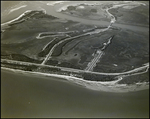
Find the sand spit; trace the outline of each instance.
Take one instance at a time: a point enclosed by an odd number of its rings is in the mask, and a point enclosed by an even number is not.
[[[138,91],[142,90],[149,89],[149,82],[138,83],[131,85],[121,84],[117,84],[113,83],[113,81],[102,82],[100,81],[88,81],[81,78],[74,77],[72,76],[61,75],[55,74],[51,74],[38,72],[22,71],[24,70],[13,69],[9,68],[1,67],[2,70],[7,70],[17,73],[28,74],[32,76],[40,76],[38,75],[42,76],[55,77],[65,79],[65,80],[70,82],[73,83],[77,84],[86,88],[89,89],[97,91],[111,92],[118,93],[125,93],[129,92]]]

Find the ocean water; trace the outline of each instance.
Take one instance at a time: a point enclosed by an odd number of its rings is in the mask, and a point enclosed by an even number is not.
[[[89,90],[74,84],[68,83],[67,81],[52,77],[45,77],[33,76],[26,74],[18,74],[14,72],[5,70],[1,70],[1,117],[149,117],[149,90],[145,90],[141,91],[126,93],[113,93],[97,91]]]
[[[62,79],[61,80],[55,77],[34,76],[22,74],[18,74],[11,71],[1,70],[1,117],[41,117],[142,117],[149,117],[149,90],[144,90],[135,92],[125,93],[113,93],[98,91],[89,90],[77,85],[68,82]],[[19,16],[24,11],[29,8],[25,7],[15,12],[17,14],[9,14],[9,16],[2,20],[2,23],[13,19]],[[18,1],[12,1],[3,2],[1,9],[3,11],[11,8],[11,6],[18,4]],[[52,12],[48,6],[46,11]],[[63,17],[59,13],[58,16]],[[6,16],[9,13],[5,12]],[[35,8],[38,6],[34,6],[33,9]]]

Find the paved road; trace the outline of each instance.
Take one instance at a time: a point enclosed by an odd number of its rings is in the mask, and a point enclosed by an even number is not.
[[[94,57],[91,61],[91,62],[88,63],[88,65],[85,70],[88,71],[93,71],[93,69],[96,65],[97,61],[98,63],[100,59],[103,54],[104,54],[104,50],[107,46],[108,45],[110,44],[113,37],[111,37],[111,39],[110,37],[106,43],[102,43],[104,44],[103,48],[97,50],[97,51]]]
[[[99,60],[103,54],[105,52],[98,50],[96,55],[92,60],[92,61],[88,63],[88,65],[85,70],[88,71],[93,71],[93,69],[96,65],[96,64]]]
[[[53,52],[58,45],[68,40],[70,40],[80,37],[88,35],[87,33],[83,33],[85,34],[78,35],[73,37],[67,38],[59,42],[53,46],[49,52],[44,60],[41,64],[45,64],[50,58]]]
[[[44,67],[59,68],[63,71],[66,71],[80,73],[80,72],[83,73],[89,73],[93,74],[106,75],[118,76],[119,75],[135,75],[144,73],[148,71],[149,67],[149,63],[144,64],[144,66],[137,68],[134,69],[129,71],[118,73],[108,73],[94,72],[82,70],[70,68],[62,67],[53,66],[49,65],[45,65],[34,63],[20,61],[10,60],[5,59],[1,59],[1,63],[6,62],[14,64],[20,64],[29,66],[34,65]]]
[[[70,20],[76,21],[87,24],[92,25],[103,26],[107,26],[111,23],[109,22],[97,20],[92,20],[81,18],[74,17],[67,15],[66,15],[56,12],[54,8],[44,4],[40,4],[40,8],[45,10],[45,12],[51,15],[56,16],[56,17],[65,19]],[[117,27],[124,29],[128,29],[133,31],[148,32],[149,32],[149,28],[147,27],[138,26],[122,24],[115,23],[113,24],[112,25],[112,26]],[[144,66],[134,69],[133,70],[121,73],[103,73],[93,72],[87,71],[90,73],[98,74],[109,75],[122,75],[136,72],[140,71],[144,69],[147,71],[147,70],[149,67],[149,63]],[[19,13],[17,14],[21,14],[17,11],[20,11],[23,13],[19,17],[9,22],[7,23],[9,23],[16,20],[17,19],[24,15],[24,14],[31,11],[31,10],[36,9],[37,9],[38,4],[37,6],[33,6],[32,2],[31,4],[27,4],[27,6],[21,11],[21,10],[18,10],[14,11]],[[77,72],[88,72],[86,71],[73,69],[71,68],[65,68],[59,67],[63,70],[65,70]],[[24,62],[25,63],[25,65],[34,65],[45,66],[49,66],[47,65],[43,65],[39,64],[31,63]],[[8,24],[6,23],[2,24],[4,25],[1,24],[1,26],[4,26]],[[51,54],[51,53],[50,51],[49,55],[46,60],[48,59]],[[17,63],[23,63],[23,62],[17,61],[16,62]],[[16,61],[9,61],[12,63],[16,63],[14,62]],[[2,58],[1,62],[5,61]],[[24,12],[26,13],[24,13],[23,12],[24,9]],[[49,67],[51,67],[50,65]]]

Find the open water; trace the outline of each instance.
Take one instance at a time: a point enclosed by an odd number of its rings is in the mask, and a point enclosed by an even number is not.
[[[58,80],[58,78],[50,77],[45,77],[33,76],[25,74],[18,74],[11,71],[1,70],[1,117],[149,117],[149,90],[145,90],[141,91],[126,93],[113,93],[89,90],[85,88],[67,82],[63,80]]]
[[[149,117],[149,90],[144,90],[135,92],[125,93],[113,93],[97,91],[92,91],[74,84],[69,83],[63,80],[58,80],[58,78],[54,77],[33,76],[25,74],[18,74],[11,71],[1,70],[1,117],[142,117]],[[12,6],[18,4],[18,2],[11,2],[9,1],[2,4],[1,10],[3,11]],[[18,10],[18,15],[10,14],[10,16],[12,19],[15,18],[24,11],[27,7],[24,7]],[[2,23],[11,20],[10,18],[5,18],[5,20],[2,20]],[[5,14],[9,14],[6,11]],[[21,6],[24,4],[20,5]]]

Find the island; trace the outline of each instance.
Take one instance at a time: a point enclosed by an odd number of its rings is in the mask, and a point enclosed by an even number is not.
[[[94,90],[98,90],[112,92],[124,92],[140,90],[149,88],[149,2],[121,1],[97,2],[87,1],[85,2],[65,1],[63,2],[57,2],[52,5],[44,1],[43,4],[42,9],[37,9],[37,5],[35,10],[27,10],[30,5],[26,4],[26,9],[19,17],[1,24],[1,68],[8,69],[12,69],[16,71],[40,74],[51,76],[61,76],[67,79],[67,80]],[[16,11],[11,9],[8,15]]]

